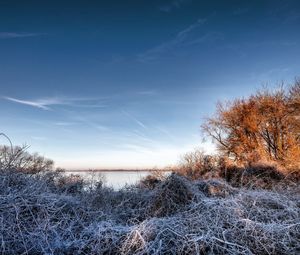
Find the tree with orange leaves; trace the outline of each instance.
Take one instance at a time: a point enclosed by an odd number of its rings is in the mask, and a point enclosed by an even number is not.
[[[282,87],[273,91],[266,89],[261,90],[246,99],[238,99],[224,104],[220,103],[217,106],[217,110],[215,116],[207,119],[202,126],[202,130],[216,141],[220,152],[240,163],[244,163],[255,162],[260,160],[275,161],[286,167],[299,167],[300,161],[300,81],[296,80],[295,84],[286,90]]]

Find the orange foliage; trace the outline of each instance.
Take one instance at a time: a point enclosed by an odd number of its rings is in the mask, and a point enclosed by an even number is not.
[[[300,161],[300,82],[296,81],[294,85],[288,90],[281,88],[275,91],[271,91],[264,89],[246,99],[238,99],[226,104],[218,103],[215,117],[209,118],[202,126],[203,131],[216,141],[221,152],[238,162],[244,163],[247,162],[256,162],[262,160],[271,161],[275,161],[286,167],[300,167]]]

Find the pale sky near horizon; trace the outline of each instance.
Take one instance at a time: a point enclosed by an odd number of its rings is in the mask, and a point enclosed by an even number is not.
[[[202,147],[206,150],[213,151],[213,147],[209,141],[203,143],[200,133],[200,128],[203,118],[213,113],[216,102],[246,96],[258,89],[263,84],[268,83],[271,87],[282,81],[290,84],[300,73],[300,1],[293,0],[215,1],[178,0],[152,1],[63,1],[8,1],[0,0],[0,132],[7,134],[16,145],[26,143],[30,145],[30,151],[39,153],[53,159],[57,166],[69,169],[110,168],[131,168],[160,167],[176,163],[180,155],[197,147]],[[0,144],[6,144],[5,139],[1,137]]]

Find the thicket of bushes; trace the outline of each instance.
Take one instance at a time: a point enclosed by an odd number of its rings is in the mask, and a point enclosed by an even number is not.
[[[300,169],[297,168],[288,170],[275,162],[266,162],[262,161],[254,162],[249,162],[245,165],[239,164],[228,158],[221,155],[207,155],[201,150],[197,149],[185,154],[178,166],[171,170],[192,180],[217,178],[222,179],[229,183],[235,187],[260,188],[267,189],[284,188],[288,188],[300,184]]]
[[[288,192],[283,191],[279,192],[235,188],[220,180],[204,180],[190,181],[184,177],[173,174],[158,182],[150,188],[140,185],[134,185],[117,191],[104,186],[102,182],[75,189],[62,189],[60,182],[61,174],[45,173],[30,175],[10,170],[2,170],[0,176],[0,244],[1,254],[300,254],[300,213],[299,186]]]

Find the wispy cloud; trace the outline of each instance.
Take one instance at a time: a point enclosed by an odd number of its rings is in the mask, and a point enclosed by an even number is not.
[[[35,37],[43,35],[46,35],[43,33],[28,33],[22,32],[24,33],[14,32],[0,32],[0,39],[7,39],[22,38],[31,37]]]
[[[238,8],[233,11],[233,15],[238,16],[242,15],[248,12],[249,12],[249,8],[240,8],[242,7]]]
[[[141,141],[142,143],[153,144],[157,142],[151,138],[145,133],[144,132],[143,130],[142,132],[139,130],[133,130],[133,132],[128,134],[129,137],[134,137],[134,140],[139,141]]]
[[[72,126],[76,124],[77,123],[71,122],[55,122],[54,125],[59,126],[64,126],[62,127],[67,126]]]
[[[290,68],[286,67],[278,67],[258,72],[254,72],[251,74],[251,78],[255,81],[261,82],[270,81],[278,82],[279,81],[284,77],[288,76],[288,74],[290,70]]]
[[[4,97],[4,99],[17,103],[31,106],[45,110],[50,110],[50,108],[48,106],[58,102],[56,102],[47,100],[23,100],[10,97]]]
[[[209,31],[211,32],[202,33],[199,37],[199,28],[208,21],[205,19],[198,19],[196,22],[190,25],[176,34],[174,38],[159,45],[147,50],[143,53],[138,55],[138,60],[142,62],[149,62],[155,60],[165,53],[175,49],[180,46],[188,46],[192,44],[200,44],[214,41],[224,39],[224,34],[217,32]]]
[[[94,129],[95,130],[103,132],[110,131],[110,128],[98,122],[98,120],[95,121],[95,118],[90,115],[92,114],[84,114],[84,115],[79,112],[71,110],[68,110],[64,112],[67,113],[67,118],[70,119],[70,122],[65,122],[67,123],[71,123],[67,126],[72,126],[82,124],[88,127],[90,127]],[[63,121],[62,124],[64,123]]]
[[[300,18],[300,12],[298,6],[297,7],[298,1],[293,1],[295,2],[289,1],[287,1],[283,3],[285,4],[276,5],[276,7],[270,8],[270,9],[267,13],[272,19],[276,19],[285,25],[291,25],[291,24],[299,22]]]
[[[282,22],[285,24],[289,24],[297,22],[300,20],[300,11],[291,11],[287,16],[285,20]]]
[[[173,0],[168,3],[163,5],[161,5],[159,6],[159,10],[163,12],[167,12],[167,13],[180,8],[183,4],[190,2],[192,1],[190,0]]]
[[[286,48],[295,47],[299,45],[299,43],[295,41],[281,40],[270,40],[266,41],[254,41],[244,42],[237,44],[229,44],[221,46],[220,48],[227,49],[234,52],[235,53],[241,57],[245,57],[249,54],[249,50],[251,50],[257,48],[267,48],[267,50],[269,50],[273,48]]]
[[[176,140],[174,136],[165,128],[160,126],[156,126],[156,129],[166,136],[173,141],[174,141]]]
[[[129,117],[131,119],[137,124],[141,127],[145,129],[147,129],[147,127],[143,122],[139,120],[131,114],[124,110],[122,110],[122,113]]]
[[[191,32],[200,26],[206,23],[207,21],[207,19],[200,19],[202,18],[199,19],[194,23],[190,25],[189,26],[178,33],[175,39],[179,40],[180,41],[184,40],[190,32]]]
[[[44,141],[48,139],[46,137],[38,136],[32,136],[31,138],[34,140],[40,141]]]
[[[252,42],[248,42],[244,44],[245,46],[250,47],[255,47],[272,46],[285,47],[296,46],[297,44],[297,42],[296,41],[280,40],[270,40],[272,41],[268,41]]]
[[[197,38],[187,43],[189,45],[198,44],[202,43],[215,41],[218,40],[223,40],[224,38],[224,34],[219,32],[209,32],[205,34],[204,35]]]
[[[3,99],[13,102],[17,103],[34,107],[45,110],[51,110],[52,105],[53,106],[60,106],[62,105],[75,107],[90,108],[102,108],[107,106],[99,99],[81,98],[60,97],[44,98],[28,100],[21,99],[10,97],[3,97]]]
[[[142,90],[144,91],[140,91],[136,92],[136,94],[141,95],[146,95],[144,96],[151,95],[149,96],[153,95],[156,95],[157,93],[157,91],[155,90]]]
[[[151,149],[146,146],[136,144],[128,143],[124,143],[126,144],[121,144],[119,147],[122,149],[124,149],[137,152],[144,153],[151,153],[152,151]]]

